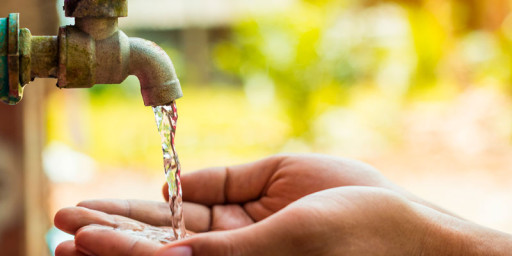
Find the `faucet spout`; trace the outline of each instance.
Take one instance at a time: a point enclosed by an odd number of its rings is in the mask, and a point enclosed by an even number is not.
[[[168,55],[157,45],[150,41],[138,38],[129,38],[130,47],[129,68],[129,74],[137,76],[140,82],[142,96],[145,106],[155,106],[168,104],[177,99],[183,96],[182,90],[173,65]]]

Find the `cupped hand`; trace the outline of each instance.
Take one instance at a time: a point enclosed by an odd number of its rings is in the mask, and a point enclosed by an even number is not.
[[[112,215],[80,207],[63,209],[56,217],[56,226],[71,233],[76,232],[75,242],[71,241],[63,243],[58,248],[56,256],[85,255],[110,255],[207,256],[318,255],[498,255],[497,250],[508,252],[510,248],[505,249],[496,241],[507,241],[510,247],[510,236],[487,230],[465,221],[411,201],[396,193],[386,189],[356,186],[349,186],[330,189],[311,194],[295,201],[276,213],[257,223],[233,230],[215,231],[196,234],[182,240],[165,245],[116,230],[119,225],[128,222],[132,225],[147,225],[116,215]],[[97,208],[108,207],[112,211],[121,211],[127,215],[157,225],[162,224],[164,212],[152,208],[158,204],[145,205],[131,201],[132,206],[128,207],[126,201],[113,201],[106,207],[107,201],[91,201],[84,204]],[[479,251],[466,251],[476,247]],[[93,223],[103,226],[89,225]]]
[[[351,217],[366,216],[372,212],[372,193],[355,193],[360,199],[346,200],[345,190],[326,193],[332,188],[346,187],[347,191],[365,191],[377,186],[379,194],[392,195],[400,201],[433,207],[390,182],[370,166],[353,160],[317,155],[297,155],[295,156],[274,156],[255,162],[238,166],[211,168],[183,175],[182,179],[186,227],[195,232],[220,231],[226,232],[210,232],[193,236],[181,242],[171,243],[171,247],[184,253],[193,251],[195,255],[253,255],[248,250],[258,251],[259,249],[251,246],[247,249],[240,249],[235,244],[245,247],[245,243],[254,243],[254,239],[269,243],[271,247],[260,244],[261,248],[277,249],[274,239],[285,239],[285,244],[279,243],[281,247],[289,243],[300,249],[311,243],[325,244],[324,238],[313,237],[316,228],[323,232],[343,232],[337,228],[329,230],[329,226],[336,227],[325,216],[343,216],[336,219],[342,223],[358,223]],[[67,242],[58,247],[58,255],[78,255],[85,252],[91,255],[151,255],[162,245],[139,237],[135,237],[115,230],[117,219],[156,226],[170,226],[170,214],[167,204],[136,201],[84,201],[80,207],[61,210],[55,217],[56,227],[76,235],[75,242]],[[323,199],[319,200],[309,200],[313,196],[304,197],[319,191]],[[335,201],[343,202],[345,208],[339,209],[331,205],[341,205]],[[308,244],[300,234],[305,234],[312,239]],[[347,212],[343,210],[348,208],[360,209],[356,215],[353,210]],[[90,224],[98,224],[109,227],[90,226]],[[386,215],[387,217],[398,218],[398,216]],[[302,255],[282,253],[281,255]],[[262,255],[272,255],[271,251]],[[184,242],[187,246],[181,248]],[[368,202],[364,204],[355,202]],[[308,220],[304,219],[309,214]],[[302,205],[307,207],[296,207]]]
[[[307,195],[327,189],[346,186],[365,186],[383,188],[397,193],[413,201],[449,214],[448,212],[417,197],[391,182],[372,166],[355,160],[330,156],[308,154],[310,155],[276,155],[251,163],[235,166],[210,168],[186,174],[182,176],[183,196],[184,201],[206,207],[196,209],[192,217],[186,215],[191,213],[186,210],[185,215],[186,226],[197,232],[225,230],[243,227],[262,220],[275,213],[289,204]],[[168,201],[167,185],[164,185],[163,192],[164,196]]]
[[[350,255],[467,255],[463,249],[475,241],[480,236],[497,237],[495,233],[480,232],[479,228],[460,219],[411,201],[401,195],[387,189],[358,186],[347,186],[324,190],[305,196],[293,202],[274,214],[254,224],[237,229],[202,233],[190,237],[167,245],[157,251],[155,256],[217,256],[302,255],[335,255],[339,256]],[[468,235],[474,232],[474,236]]]

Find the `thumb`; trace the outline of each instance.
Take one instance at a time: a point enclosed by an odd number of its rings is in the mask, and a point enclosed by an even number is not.
[[[163,247],[158,250],[155,256],[250,256],[273,255],[297,255],[297,240],[304,240],[299,233],[303,232],[295,232],[294,227],[300,226],[286,220],[279,220],[271,216],[265,220],[236,230],[219,231],[197,234],[183,240],[178,241]]]
[[[194,236],[161,248],[154,256],[200,256],[205,255],[211,256],[222,255],[228,256],[235,255],[241,255],[240,252],[242,246],[241,242],[246,242],[246,239],[236,239],[235,231],[223,231],[219,232],[213,232],[194,235]]]

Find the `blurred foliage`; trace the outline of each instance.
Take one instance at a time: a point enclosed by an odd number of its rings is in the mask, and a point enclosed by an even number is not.
[[[74,149],[88,154],[108,169],[120,167],[136,170],[156,171],[159,175],[162,170],[162,156],[159,136],[157,132],[152,108],[144,106],[139,91],[138,80],[134,77],[130,77],[121,85],[97,85],[90,90],[63,90],[51,95],[48,104],[47,130],[49,142],[56,141],[62,142]],[[227,86],[213,86],[211,87],[183,87],[184,93],[187,97],[179,100],[177,105],[179,114],[176,145],[184,171],[207,165],[233,164],[250,159],[254,159],[278,151],[285,142],[289,128],[283,121],[283,113],[273,106],[252,107],[239,89]]]
[[[253,81],[265,82],[276,91],[277,98],[284,106],[292,128],[292,136],[311,140],[311,128],[319,114],[334,106],[345,106],[354,100],[355,90],[366,90],[370,87],[382,91],[393,101],[404,102],[420,98],[433,99],[492,80],[510,92],[512,17],[508,15],[510,1],[501,0],[491,1],[432,0],[400,1],[350,1],[325,0],[321,1],[294,1],[290,8],[278,14],[251,16],[235,26],[233,37],[217,45],[214,54],[217,65],[222,69],[240,78],[249,87]]]
[[[296,0],[286,8],[262,14],[251,14],[232,26],[230,37],[215,38],[211,56],[217,69],[233,77],[218,84],[195,85],[187,83],[188,68],[195,68],[180,47],[180,34],[173,30],[170,35],[148,31],[133,34],[158,42],[170,54],[182,82],[185,98],[178,100],[179,116],[177,147],[185,169],[208,165],[236,163],[283,151],[310,151],[339,154],[382,152],[404,139],[404,113],[420,102],[448,102],[475,88],[487,87],[512,96],[512,49],[512,17],[509,13],[512,2],[507,0],[479,0],[343,1],[339,0],[305,1]],[[161,166],[159,143],[151,109],[143,107],[136,78],[131,78],[122,85],[97,85],[90,90],[60,91],[49,100],[48,141],[61,141],[105,164],[130,166],[134,168],[159,170]],[[512,121],[502,118],[509,112],[503,112],[492,121],[504,131],[498,133],[512,135]],[[242,84],[224,85],[235,80]]]

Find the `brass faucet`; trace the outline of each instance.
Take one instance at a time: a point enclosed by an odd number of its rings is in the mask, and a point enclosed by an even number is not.
[[[139,38],[129,38],[118,27],[118,18],[127,16],[127,0],[65,0],[64,7],[66,17],[75,17],[75,25],[61,27],[57,36],[32,36],[29,30],[25,28],[19,29],[19,14],[11,14],[6,18],[0,18],[0,100],[8,104],[15,105],[21,100],[24,86],[36,78],[58,78],[58,88],[89,88],[96,84],[118,84],[125,80],[127,76],[134,75],[139,78],[143,100],[146,106],[155,106],[167,104],[183,96],[181,88],[172,63],[167,54],[155,43]]]

